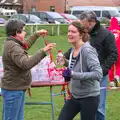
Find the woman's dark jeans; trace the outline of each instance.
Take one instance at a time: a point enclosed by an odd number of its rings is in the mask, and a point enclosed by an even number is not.
[[[65,105],[64,105],[58,118],[58,120],[73,120],[73,119],[80,111],[81,120],[95,120],[98,106],[99,102],[99,94],[98,96],[92,97],[83,98],[79,99],[76,99],[72,97],[70,100],[66,101]]]

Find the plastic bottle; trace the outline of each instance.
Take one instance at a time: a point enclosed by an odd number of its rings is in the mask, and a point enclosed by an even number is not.
[[[58,81],[56,82],[62,81],[63,83],[64,79],[62,76],[63,69],[65,61],[64,63],[64,54],[63,56],[62,50],[58,50],[56,62],[56,67],[57,69],[55,73],[54,80],[52,81]]]
[[[57,66],[62,67],[63,67],[64,63],[64,56],[62,52],[62,50],[58,50],[57,59]]]
[[[58,50],[58,56],[63,57],[63,55],[62,50]]]

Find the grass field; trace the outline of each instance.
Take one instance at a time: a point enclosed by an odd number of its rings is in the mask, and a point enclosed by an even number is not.
[[[51,106],[49,105],[41,105],[27,106],[26,104],[25,109],[25,120],[50,120],[52,119],[51,112]],[[106,120],[120,120],[119,116],[120,112],[120,106],[119,102],[120,98],[120,92],[115,90],[111,90],[113,91],[108,91],[107,102],[107,109]],[[27,94],[26,97],[26,101],[38,101],[36,102],[45,101],[49,101],[50,99],[49,88],[45,87],[41,87],[43,88],[36,88],[32,89],[32,98],[29,98]],[[56,49],[53,50],[54,58],[55,60],[55,55],[57,54],[57,50],[59,49],[63,49],[61,50],[66,51],[70,46],[67,42],[67,37],[65,36],[49,36],[45,38],[49,42],[55,42],[57,44]],[[54,96],[55,108],[55,120],[57,120],[57,118],[62,107],[64,103],[63,99],[64,98],[60,96],[56,96],[55,98]],[[43,40],[41,37],[29,51],[30,56],[31,55],[35,53],[38,49],[44,46]],[[2,53],[2,47],[4,40],[4,38],[0,38],[0,56]],[[2,99],[0,96],[0,118],[1,120],[2,112]],[[60,92],[61,88],[62,87],[54,87],[54,92]],[[74,120],[79,120],[79,116],[78,114]]]

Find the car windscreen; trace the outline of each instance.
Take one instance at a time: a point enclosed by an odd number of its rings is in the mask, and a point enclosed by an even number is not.
[[[35,22],[33,23],[37,23],[42,22],[40,21],[42,20],[35,15],[30,14],[26,15],[29,20]]]
[[[38,24],[41,20],[41,19],[34,15],[31,15],[30,18],[31,21],[35,21],[37,23],[38,21]]]
[[[72,14],[78,18],[79,20],[80,16],[80,14],[84,11],[78,10],[80,11],[72,11]]]

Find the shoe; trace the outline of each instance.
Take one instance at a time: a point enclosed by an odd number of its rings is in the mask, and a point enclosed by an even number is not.
[[[115,87],[114,82],[110,82],[110,87]]]
[[[119,87],[120,84],[119,79],[118,81],[115,77],[114,82],[115,86],[118,87]]]
[[[118,87],[120,87],[120,81],[118,84]]]

